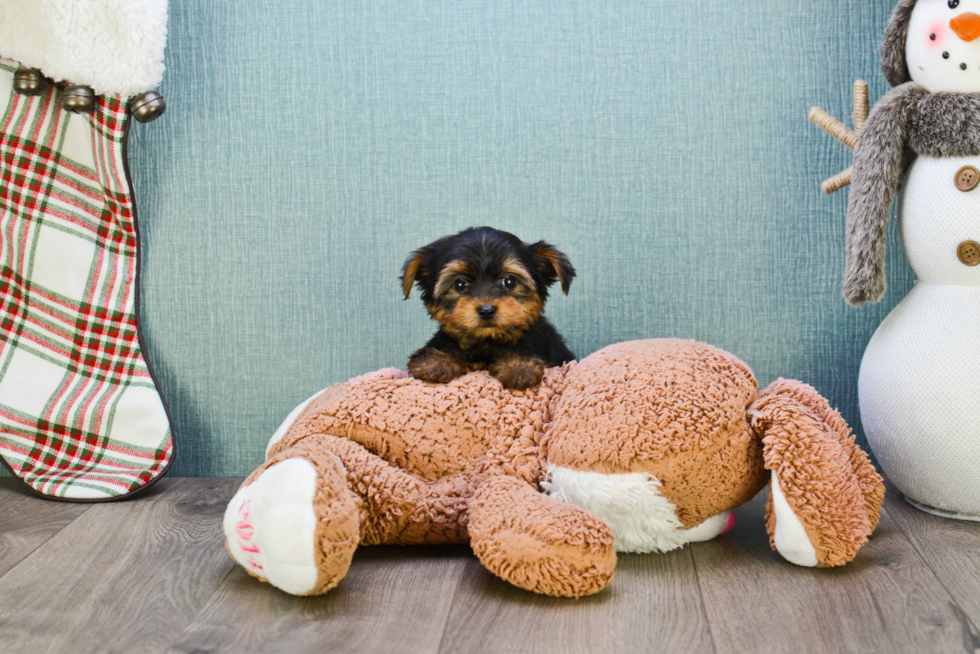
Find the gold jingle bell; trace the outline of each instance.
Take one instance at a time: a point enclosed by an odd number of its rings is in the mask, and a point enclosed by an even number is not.
[[[152,121],[161,116],[166,111],[166,104],[163,96],[155,91],[147,91],[132,98],[129,104],[130,111],[135,119],[141,123],[147,123]]]
[[[90,113],[95,109],[96,103],[96,95],[91,87],[79,85],[73,85],[65,88],[62,94],[62,106],[66,111],[74,113]]]
[[[37,69],[21,68],[14,73],[13,84],[13,89],[20,94],[30,96],[37,96],[42,94],[47,90],[49,83],[41,71]]]

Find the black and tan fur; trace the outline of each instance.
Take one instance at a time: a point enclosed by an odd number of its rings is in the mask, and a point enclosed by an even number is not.
[[[543,315],[549,287],[557,281],[566,295],[576,273],[566,256],[544,241],[528,245],[513,235],[488,227],[479,227],[443,238],[412,253],[404,265],[402,280],[406,300],[414,284],[421,290],[423,302],[432,318],[440,324],[440,329],[425,347],[413,353],[407,368],[414,377],[433,383],[446,383],[470,371],[486,369],[508,388],[525,390],[540,382],[545,368],[564,364],[575,359],[561,336]]]

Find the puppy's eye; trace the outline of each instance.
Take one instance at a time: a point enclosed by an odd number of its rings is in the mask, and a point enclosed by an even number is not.
[[[960,0],[948,0],[948,5],[950,9],[955,9],[959,6],[960,2]]]
[[[517,282],[516,277],[509,275],[503,277],[502,282],[503,287],[507,290],[512,290],[516,288]]]
[[[468,286],[468,282],[464,279],[461,278],[456,280],[454,284],[454,288],[457,293],[464,293]]]

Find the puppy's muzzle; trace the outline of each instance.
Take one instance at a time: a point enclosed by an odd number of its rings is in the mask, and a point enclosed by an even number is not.
[[[476,311],[478,316],[483,320],[488,321],[494,318],[497,312],[497,308],[494,306],[489,304],[485,304],[478,307]]]

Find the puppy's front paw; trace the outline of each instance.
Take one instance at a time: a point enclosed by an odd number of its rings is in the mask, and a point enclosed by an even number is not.
[[[426,382],[444,384],[467,373],[468,369],[467,365],[447,353],[431,348],[423,348],[412,355],[408,364],[408,372],[414,377]]]
[[[516,390],[524,390],[535,386],[541,382],[546,365],[542,360],[532,357],[524,357],[516,355],[511,355],[498,360],[489,367],[489,371],[503,384],[505,388]]]

